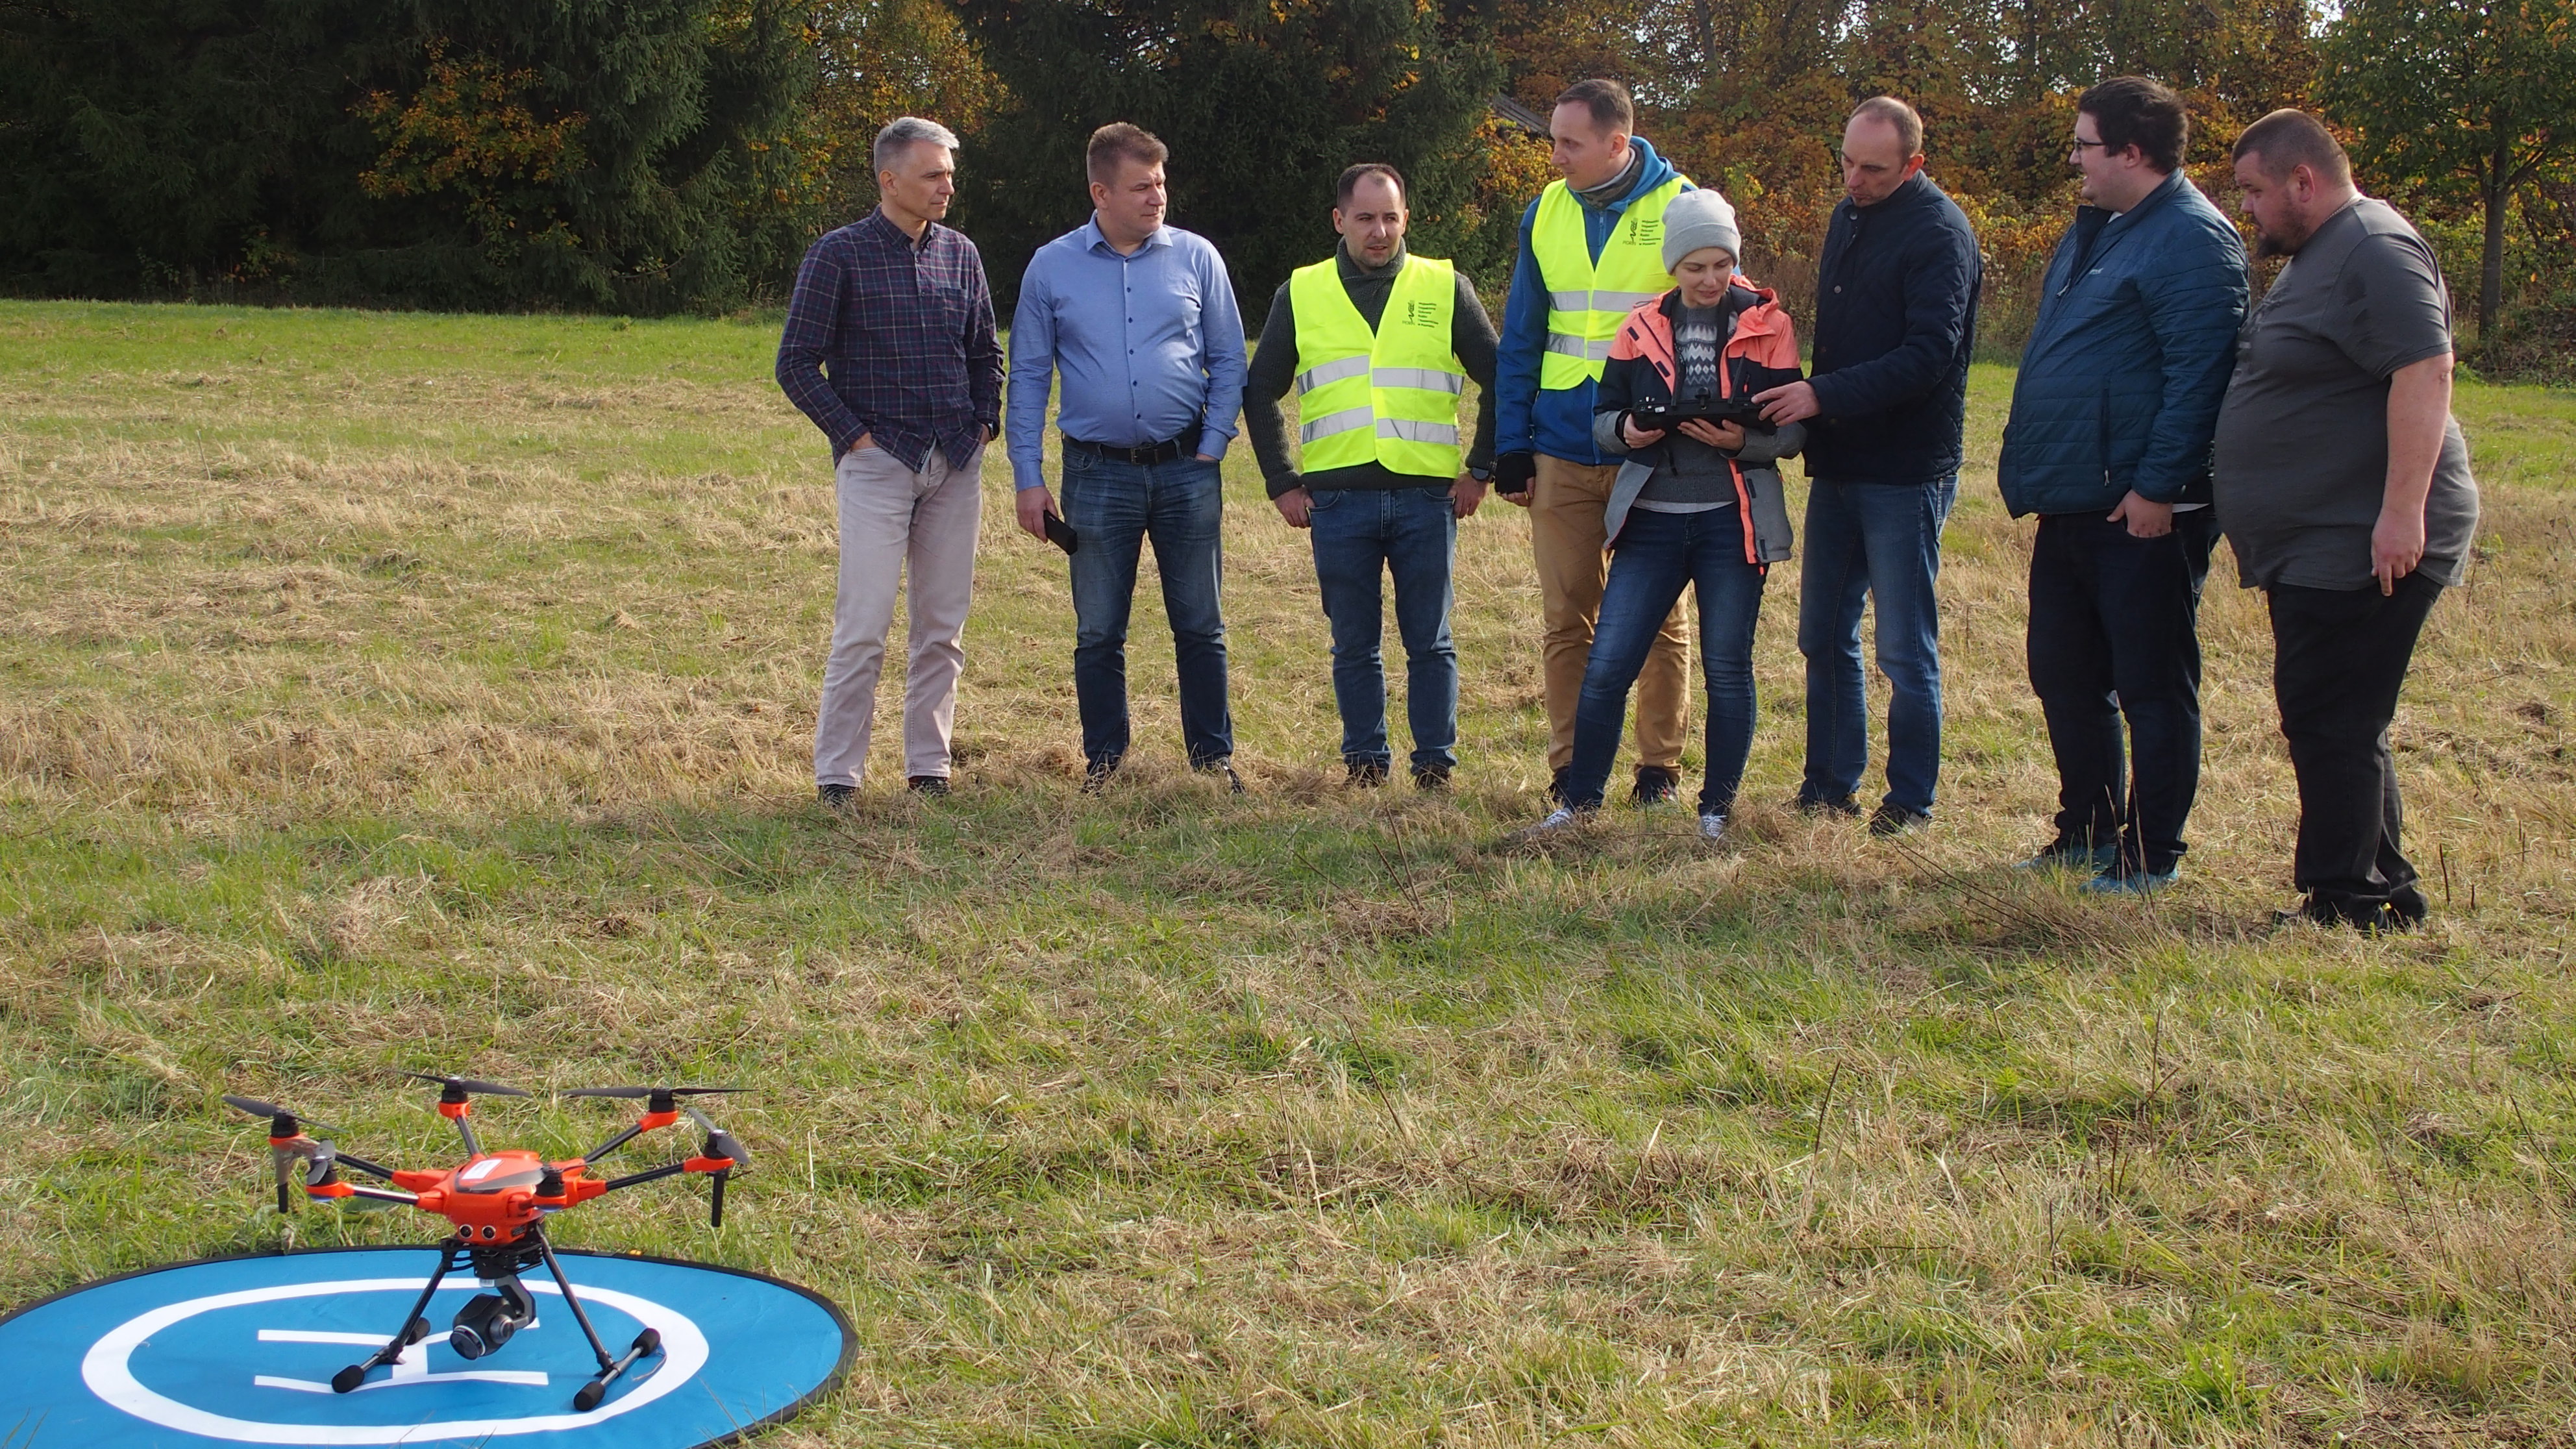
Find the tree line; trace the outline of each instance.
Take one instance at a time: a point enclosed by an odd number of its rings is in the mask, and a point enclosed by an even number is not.
[[[1081,144],[1096,124],[1132,119],[1172,142],[1173,219],[1220,243],[1254,312],[1289,269],[1326,249],[1331,178],[1353,158],[1390,160],[1412,179],[1416,242],[1499,291],[1510,270],[1520,209],[1549,178],[1545,144],[1520,121],[1582,75],[1617,75],[1638,93],[1645,135],[1742,208],[1749,263],[1796,300],[1839,184],[1829,145],[1854,101],[1887,90],[1925,113],[1933,173],[1969,210],[1992,257],[1991,335],[2009,340],[2028,311],[2027,284],[2074,203],[2064,151],[2076,93],[2111,73],[2153,74],[2184,94],[2194,114],[2191,173],[2225,200],[2223,151],[2241,127],[2279,104],[2318,109],[2346,136],[2369,189],[2408,208],[2443,252],[2483,361],[2542,366],[2576,348],[2576,0],[2267,0],[1362,0],[115,0],[0,0],[0,288],[31,295],[214,297],[457,308],[725,310],[777,297],[809,239],[873,202],[867,140],[892,115],[930,114],[966,137],[959,224],[981,241],[1004,301],[1030,248],[1082,219]]]

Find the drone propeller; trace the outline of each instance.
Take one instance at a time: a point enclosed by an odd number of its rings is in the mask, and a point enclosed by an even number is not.
[[[251,1116],[270,1118],[273,1137],[294,1137],[304,1127],[315,1127],[328,1132],[336,1132],[340,1130],[272,1103],[240,1096],[227,1094],[220,1098],[224,1103]]]
[[[730,1159],[739,1167],[750,1167],[752,1162],[750,1154],[731,1134],[720,1128],[701,1112],[694,1108],[682,1108],[684,1112],[707,1133],[703,1155]]]
[[[695,1086],[614,1086],[570,1090],[560,1094],[567,1097],[589,1098],[647,1099],[658,1096],[682,1097],[699,1095],[740,1093],[751,1089],[737,1087]]]
[[[407,1071],[406,1076],[416,1079],[441,1085],[447,1094],[453,1094],[460,1099],[465,1094],[526,1098],[532,1096],[528,1092],[504,1085],[472,1078]]]

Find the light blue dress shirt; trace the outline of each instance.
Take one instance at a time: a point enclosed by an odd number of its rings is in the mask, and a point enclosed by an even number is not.
[[[1041,457],[1051,374],[1062,374],[1057,426],[1068,436],[1109,446],[1140,447],[1172,440],[1195,428],[1193,451],[1221,458],[1235,430],[1246,370],[1245,334],[1223,258],[1211,242],[1172,226],[1159,228],[1131,255],[1121,256],[1106,240],[1095,219],[1038,249],[1025,272],[1010,337],[1010,380],[1006,425],[1007,446],[1019,490],[1042,486]]]

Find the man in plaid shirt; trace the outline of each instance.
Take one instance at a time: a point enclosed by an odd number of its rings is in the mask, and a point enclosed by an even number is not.
[[[818,713],[815,764],[819,799],[829,807],[846,805],[861,779],[871,736],[875,695],[901,576],[910,571],[909,661],[904,711],[905,769],[911,791],[939,797],[949,791],[951,733],[980,516],[981,451],[998,431],[1003,367],[985,272],[974,243],[941,223],[954,192],[956,135],[934,122],[903,116],[880,130],[872,152],[882,199],[870,215],[822,236],[804,257],[788,310],[775,372],[782,389],[829,439],[835,454],[840,557],[833,637]]]

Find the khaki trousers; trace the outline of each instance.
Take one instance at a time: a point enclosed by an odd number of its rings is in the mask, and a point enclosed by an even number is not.
[[[981,503],[980,452],[963,468],[953,468],[934,446],[917,472],[874,446],[847,451],[835,470],[840,552],[832,644],[824,675],[814,748],[817,784],[857,785],[870,748],[875,701],[899,587],[909,572],[909,658],[904,707],[905,774],[948,777],[956,690],[965,659],[960,641],[971,599]]]
[[[1549,768],[1563,770],[1572,760],[1578,702],[1607,575],[1605,510],[1618,467],[1584,466],[1542,454],[1538,456],[1530,510],[1534,555],[1542,593],[1545,697],[1550,720]],[[1686,603],[1678,603],[1659,632],[1637,682],[1633,732],[1638,765],[1678,768],[1687,722],[1689,641]]]

